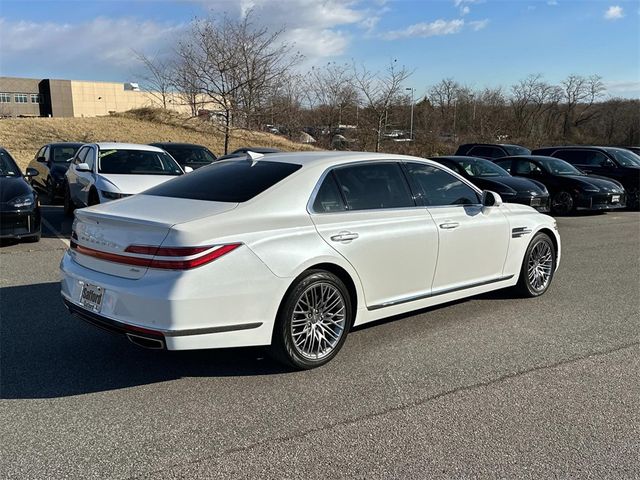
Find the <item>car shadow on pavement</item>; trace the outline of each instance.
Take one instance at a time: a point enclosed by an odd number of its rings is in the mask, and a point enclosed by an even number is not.
[[[253,348],[172,352],[143,349],[132,344],[124,337],[113,335],[98,329],[69,314],[61,301],[59,282],[0,288],[0,399],[17,399],[55,398],[123,388],[194,376],[236,376],[265,375],[289,372],[286,368],[268,358],[264,348]]]

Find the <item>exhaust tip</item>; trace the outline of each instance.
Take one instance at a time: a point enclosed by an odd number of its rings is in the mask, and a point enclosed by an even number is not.
[[[165,347],[163,340],[146,337],[128,333],[126,335],[129,340],[134,344],[141,347],[148,349],[164,349]]]

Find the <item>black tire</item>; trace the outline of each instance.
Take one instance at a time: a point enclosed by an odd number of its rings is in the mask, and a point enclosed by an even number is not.
[[[271,354],[277,360],[286,365],[300,370],[316,368],[327,363],[334,358],[342,347],[353,321],[352,302],[348,290],[340,278],[329,272],[322,270],[309,270],[302,275],[294,282],[285,296],[278,313],[275,324],[272,341]],[[343,318],[337,314],[327,313],[327,317],[331,315],[332,319],[323,320],[325,313],[324,309],[320,312],[316,309],[313,318],[309,318],[309,314],[297,313],[296,306],[300,307],[299,302],[304,301],[305,294],[311,297],[310,292],[324,289],[328,292],[326,297],[319,298],[325,306],[334,302],[342,302]],[[302,341],[300,335],[311,338],[309,348],[313,350],[314,342],[317,338],[317,348],[322,348],[323,342],[315,333],[322,336],[327,348],[314,358],[303,352],[307,342],[302,345],[296,344],[293,337],[298,335],[298,342]],[[340,304],[333,309],[327,309],[326,312],[338,311]],[[328,334],[327,327],[331,328],[335,338]],[[329,348],[329,340],[336,343]],[[337,317],[339,322],[333,322]],[[294,333],[295,328],[299,330]],[[336,324],[341,323],[341,327]],[[294,319],[297,314],[298,318]]]
[[[41,231],[40,231],[36,234],[28,237],[24,237],[24,240],[28,243],[36,243],[40,241],[41,237]]]
[[[560,191],[553,195],[551,202],[551,210],[554,214],[561,215],[568,215],[574,213],[576,208],[575,204],[575,200],[573,196],[570,192],[564,191]]]
[[[627,208],[631,210],[638,210],[640,207],[640,189],[638,187],[627,190]]]
[[[45,183],[45,192],[47,196],[48,202],[53,205],[55,198],[55,189],[53,180],[49,177],[48,177]]]
[[[64,193],[64,205],[63,203],[64,214],[68,217],[73,217],[74,211],[76,207],[71,197],[70,190],[68,184],[65,184]]]
[[[556,250],[553,242],[547,234],[543,233],[537,233],[531,241],[525,253],[522,264],[519,279],[515,289],[524,297],[536,297],[545,293],[551,284],[555,273],[556,261]],[[533,266],[539,267],[538,272],[543,271],[548,272],[548,278],[542,286],[536,285],[536,281],[532,280],[529,269],[533,260]],[[550,263],[547,268],[541,262],[536,264],[535,257],[540,250],[544,252],[548,251],[550,256]]]
[[[89,194],[88,201],[88,206],[92,206],[100,204],[100,200],[98,194],[96,190],[92,189]]]

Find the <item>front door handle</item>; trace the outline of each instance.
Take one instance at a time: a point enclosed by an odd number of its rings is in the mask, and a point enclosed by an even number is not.
[[[460,224],[457,222],[444,222],[446,223],[442,223],[439,225],[441,229],[453,229],[458,228]]]
[[[345,241],[349,241],[357,239],[359,237],[358,233],[348,232],[349,231],[344,231],[330,237],[332,241],[341,242]]]

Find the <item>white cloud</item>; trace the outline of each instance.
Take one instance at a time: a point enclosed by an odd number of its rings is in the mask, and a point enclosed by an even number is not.
[[[630,94],[640,95],[640,81],[611,81],[606,83],[607,93],[614,95],[619,95],[626,96]]]
[[[466,6],[461,7],[460,10],[461,15],[466,15],[470,13],[470,9],[469,7],[465,5]]]
[[[556,6],[558,5],[558,1],[556,0],[548,0],[547,3],[547,5],[552,6]]]
[[[469,5],[471,4],[475,4],[480,3],[485,0],[453,0],[454,6],[459,9],[461,15],[466,15],[470,13],[470,9]]]
[[[473,30],[474,31],[478,31],[483,29],[489,24],[489,20],[487,19],[482,19],[484,20],[468,22],[470,23],[469,24]]]
[[[108,71],[112,78],[115,70],[122,75],[128,75],[138,67],[138,61],[132,51],[140,51],[150,55],[168,52],[172,43],[184,30],[187,25],[180,23],[158,23],[151,21],[139,21],[128,18],[116,19],[99,17],[89,21],[75,24],[67,23],[15,21],[0,18],[0,42],[2,46],[3,66],[11,65],[13,75],[22,71],[31,71],[33,75],[40,75],[48,77],[62,70],[68,72],[65,77],[72,75],[76,78],[89,79],[101,79]]]
[[[617,5],[613,6],[611,6],[606,10],[604,14],[604,18],[608,20],[615,20],[620,19],[624,17],[624,12],[622,7]]]

